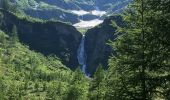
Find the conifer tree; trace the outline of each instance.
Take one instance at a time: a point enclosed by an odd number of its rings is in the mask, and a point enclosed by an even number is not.
[[[126,23],[127,24],[125,28],[119,28],[118,32],[125,33],[117,39],[117,42],[111,43],[112,47],[116,50],[118,56],[110,58],[110,75],[118,78],[116,79],[110,79],[114,82],[112,82],[120,85],[120,88],[115,88],[115,93],[122,97],[120,99],[140,99],[142,100],[153,99],[153,97],[158,96],[157,94],[161,95],[165,94],[161,91],[161,93],[158,89],[162,85],[161,89],[165,91],[162,82],[166,80],[167,84],[169,84],[169,74],[164,74],[170,72],[168,68],[170,65],[169,60],[170,56],[169,55],[170,51],[169,44],[170,37],[169,36],[169,29],[164,29],[169,27],[169,18],[165,16],[169,13],[165,8],[165,1],[159,0],[155,1],[151,0],[134,0],[134,2],[131,6],[131,8],[126,11],[123,16]],[[170,1],[166,1],[167,4]]]
[[[0,8],[1,8],[7,11],[10,9],[10,5],[9,0],[0,0]]]
[[[11,32],[10,37],[12,44],[17,44],[15,43],[19,41],[18,37],[17,28],[15,24],[12,29],[12,34]]]
[[[102,67],[102,65],[99,65],[99,66],[96,71],[95,73],[91,84],[92,84],[90,88],[90,98],[93,100],[103,100],[104,96],[104,88],[103,90],[104,84],[103,83],[105,75],[104,70]]]
[[[2,76],[0,76],[0,97],[1,99],[5,99],[5,94],[6,90],[4,89],[6,89],[3,81]]]
[[[84,75],[79,67],[78,69],[76,69],[73,79],[71,83],[71,85],[69,89],[67,99],[72,100],[87,100],[88,89],[88,85],[87,81],[84,76]]]
[[[0,12],[0,27],[2,25],[4,16],[3,13]]]

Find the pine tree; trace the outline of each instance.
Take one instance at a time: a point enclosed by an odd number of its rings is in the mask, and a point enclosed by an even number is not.
[[[90,93],[89,94],[91,99],[94,100],[103,100],[104,98],[104,91],[105,93],[104,88],[104,83],[103,82],[105,77],[104,68],[103,70],[102,65],[99,65],[99,66],[96,71],[94,75],[94,77],[91,84],[92,84],[90,88]]]
[[[0,0],[0,8],[1,8],[7,11],[10,9],[10,5],[9,0]]]
[[[149,42],[153,45],[149,47],[151,48],[151,49],[154,54],[152,61],[153,62],[149,65],[154,66],[151,70],[155,72],[149,76],[153,77],[149,79],[155,80],[149,84],[153,84],[153,85],[155,92],[156,95],[163,95],[161,96],[165,98],[163,99],[170,99],[170,87],[169,89],[170,81],[170,74],[167,73],[170,73],[169,66],[170,68],[170,33],[169,35],[170,29],[170,19],[169,15],[170,11],[170,0],[157,0],[155,1],[151,0],[147,0],[149,9],[153,9],[150,12],[151,15],[149,16],[147,22],[152,26],[150,26],[152,30],[151,31],[152,37],[148,38],[150,39]],[[157,89],[158,88],[163,90],[161,91]],[[156,75],[154,74],[157,73]]]
[[[5,93],[6,91],[5,88],[6,90],[5,85],[3,81],[2,76],[0,76],[0,97],[1,99],[5,99]]]
[[[39,90],[39,86],[40,88],[39,83],[39,82],[36,81],[34,87],[37,93]]]
[[[12,33],[10,35],[10,39],[12,43],[10,44],[15,44],[19,41],[18,37],[17,28],[15,24],[12,29]]]
[[[88,89],[88,85],[87,81],[84,76],[84,75],[79,67],[78,69],[76,69],[73,79],[71,83],[71,85],[69,89],[67,99],[72,100],[87,100]]]
[[[0,12],[0,27],[2,25],[4,16],[3,13]]]
[[[5,33],[0,30],[0,47],[2,47],[6,44],[6,40],[7,36]]]
[[[109,62],[110,64],[110,78],[112,75],[115,79],[109,79],[113,81],[112,84],[116,83],[117,84],[119,83],[120,87],[116,88],[114,93],[119,95],[121,99],[142,99],[140,100],[152,99],[157,94],[161,95],[165,93],[157,89],[162,85],[161,89],[165,91],[162,82],[168,84],[169,84],[169,74],[164,74],[169,72],[168,68],[170,65],[169,61],[170,56],[169,55],[170,51],[169,44],[170,37],[169,36],[169,18],[166,17],[169,12],[166,9],[170,9],[168,7],[165,9],[165,1],[157,0],[157,2],[150,0],[134,0],[134,2],[124,15],[124,19],[127,25],[125,28],[119,28],[119,32],[124,34],[117,39],[117,42],[111,43],[112,47],[116,50],[118,56],[111,58]],[[167,5],[168,5],[169,1],[166,1]]]

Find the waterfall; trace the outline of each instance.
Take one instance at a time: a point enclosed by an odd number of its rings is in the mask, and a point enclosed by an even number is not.
[[[84,74],[86,74],[86,55],[84,46],[85,40],[85,36],[83,35],[82,39],[77,52],[77,56],[78,62],[81,66],[81,69]]]

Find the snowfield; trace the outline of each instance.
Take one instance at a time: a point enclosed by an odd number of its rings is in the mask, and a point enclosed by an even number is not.
[[[106,11],[102,11],[95,10],[91,11],[92,16],[93,15],[100,16],[100,17],[106,14]]]
[[[89,14],[94,15],[99,17],[96,19],[91,20],[87,21],[85,21],[82,19],[79,20],[81,21],[73,25],[74,26],[77,28],[86,28],[86,29],[94,27],[102,23],[103,21],[104,20],[99,20],[100,17],[106,14],[106,11],[101,11],[96,9],[96,10],[87,11],[83,10],[71,10],[71,12],[79,16],[81,16]]]
[[[84,10],[71,10],[71,12],[78,15],[79,16],[85,15],[90,13]]]
[[[104,20],[95,19],[94,20],[86,21],[81,20],[80,22],[73,25],[74,26],[77,28],[91,28],[96,26],[102,23],[103,21]]]

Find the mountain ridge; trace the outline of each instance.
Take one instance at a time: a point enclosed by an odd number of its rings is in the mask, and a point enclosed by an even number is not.
[[[80,43],[81,39],[82,36],[80,32],[77,31],[75,27],[71,26],[71,25],[60,22],[46,21],[45,22],[41,21],[33,21],[35,20],[30,21],[23,17],[21,19],[17,17],[8,11],[0,10],[0,11],[3,15],[3,17],[1,27],[3,30],[4,31],[10,34],[12,31],[13,26],[16,26],[19,38],[20,41],[30,47],[30,49],[40,52],[46,55],[54,54],[61,59],[64,64],[68,67],[72,69],[73,69],[77,68],[78,64],[77,59],[77,49]]]
[[[17,5],[19,9],[23,11],[25,14],[36,18],[47,19],[49,20],[50,19],[60,20],[65,22],[69,22],[73,24],[78,23],[80,19],[79,20],[79,15],[76,14],[71,11],[72,10],[78,10],[76,11],[82,10],[90,12],[90,11],[97,10],[103,11],[107,12],[107,16],[108,14],[112,14],[114,12],[118,12],[123,8],[127,6],[131,0],[106,0],[108,1],[102,0],[21,0],[13,0],[13,3]],[[85,20],[91,20],[95,18],[100,18],[100,17],[95,15],[89,14],[86,15],[86,14],[82,16],[87,19]],[[91,17],[86,17],[86,16],[90,16]]]

